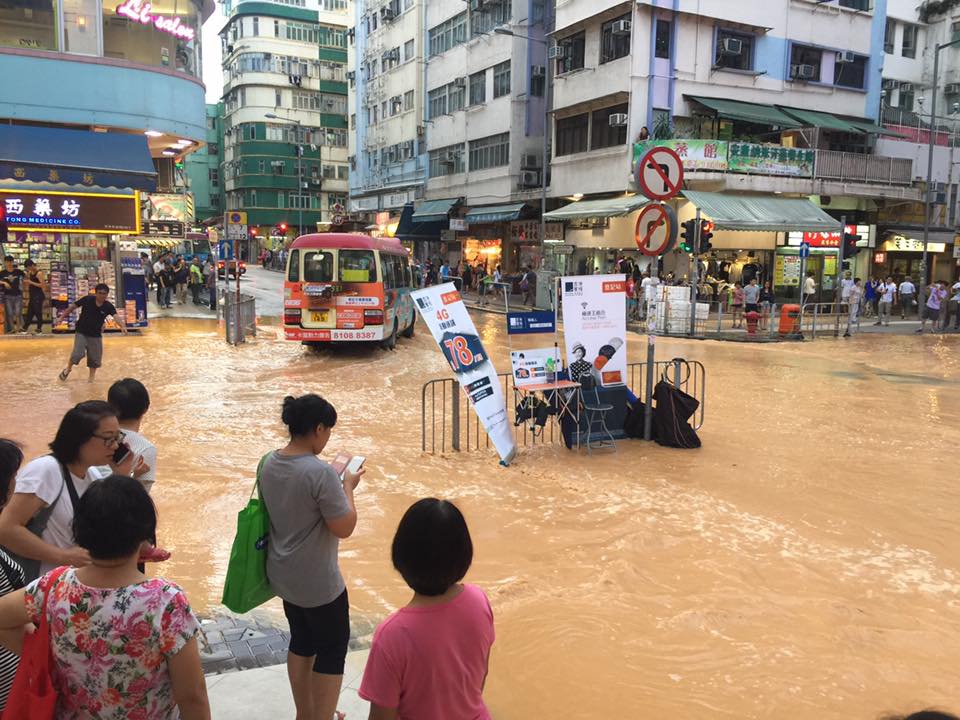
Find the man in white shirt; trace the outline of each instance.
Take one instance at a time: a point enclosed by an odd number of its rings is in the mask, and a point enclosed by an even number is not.
[[[811,297],[815,295],[817,287],[814,278],[814,273],[811,271],[807,273],[807,277],[804,282],[803,291],[803,295],[801,301],[801,305],[804,305],[810,302]]]
[[[164,268],[164,254],[160,254],[157,259],[153,264],[153,274],[156,284],[156,292],[157,304],[163,306],[162,297],[162,289],[160,279],[160,275]]]
[[[140,433],[141,424],[150,404],[149,394],[144,385],[137,380],[130,378],[126,378],[113,383],[108,392],[108,403],[116,410],[120,428],[125,433],[124,442],[135,456],[133,463],[135,476],[149,493],[156,479],[157,447]]]
[[[897,286],[893,281],[891,277],[887,277],[883,284],[877,289],[880,299],[878,306],[878,320],[873,324],[876,326],[884,325],[889,326],[891,311],[897,290]]]
[[[900,284],[899,289],[899,299],[902,319],[906,319],[906,315],[912,311],[916,293],[916,288],[910,277],[906,277]]]
[[[658,277],[651,277],[649,271],[645,271],[642,276],[641,287],[643,294],[643,300],[641,306],[641,316],[644,320],[647,316],[648,307],[656,302],[657,291],[660,281]]]
[[[863,290],[861,285],[862,281],[860,278],[855,278],[849,290],[846,301],[849,307],[847,327],[843,337],[851,337],[851,329],[856,329],[858,325],[858,321]]]
[[[852,287],[854,286],[855,282],[850,271],[847,271],[844,275],[844,277],[841,282],[841,299],[843,303],[849,303],[849,299]]]

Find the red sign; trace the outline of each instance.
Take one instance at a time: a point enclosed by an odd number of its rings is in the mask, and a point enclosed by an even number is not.
[[[671,249],[676,240],[677,232],[676,216],[671,207],[655,203],[650,203],[642,208],[638,216],[635,231],[635,241],[639,250],[644,254],[652,257],[662,255]]]
[[[625,293],[626,285],[625,281],[602,282],[602,293]]]
[[[643,194],[653,200],[665,200],[675,197],[680,191],[683,181],[683,163],[679,156],[672,148],[657,146],[645,153],[638,163],[636,171],[636,180]]]
[[[840,248],[840,234],[837,232],[803,232],[803,242],[807,242],[812,247]],[[852,225],[845,225],[845,232],[848,234],[856,234],[856,226]]]
[[[441,296],[441,300],[444,305],[452,304],[461,300],[460,295],[456,290],[451,292],[442,294]]]

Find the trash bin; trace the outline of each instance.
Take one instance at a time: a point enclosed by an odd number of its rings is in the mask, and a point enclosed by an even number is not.
[[[745,314],[745,317],[748,335],[756,335],[760,314],[755,311],[750,311]]]
[[[800,320],[801,306],[796,304],[786,304],[781,307],[779,323],[779,334],[782,336],[796,335],[800,333]]]

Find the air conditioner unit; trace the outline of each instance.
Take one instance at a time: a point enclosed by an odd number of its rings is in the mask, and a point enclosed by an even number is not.
[[[618,20],[612,24],[611,31],[613,35],[629,35],[631,31],[631,20]]]
[[[403,148],[406,158],[412,158],[414,155],[414,140],[410,140],[403,143]]]
[[[346,76],[347,80],[352,82],[356,79],[356,75],[355,71],[347,71]]]
[[[471,10],[475,12],[481,10],[484,4],[483,0],[469,0],[469,5]]]
[[[960,21],[954,21],[951,25],[951,33],[953,38],[957,38],[960,34]]]
[[[426,128],[425,125],[418,125],[416,129],[416,133],[419,139],[424,137],[426,132]]]
[[[882,89],[887,90],[892,90],[897,88],[898,84],[899,83],[895,80],[890,79],[886,79],[882,81]]]
[[[521,171],[519,175],[519,187],[536,187],[540,186],[540,172],[528,170],[526,171]]]
[[[228,54],[233,53],[234,51],[234,45],[227,45],[226,49]]]
[[[520,165],[521,169],[539,169],[541,165],[540,160],[540,156],[537,154],[532,153],[521,155]]]
[[[386,153],[386,161],[391,163],[397,161],[396,153],[396,149],[390,148]]]
[[[913,92],[914,88],[912,83],[905,82],[899,84],[899,89],[901,93],[908,93]]]
[[[813,65],[805,64],[796,64],[791,66],[791,77],[794,79],[799,79],[803,80],[808,79],[812,79],[815,75],[816,70]]]
[[[854,63],[857,57],[855,53],[851,51],[840,51],[836,53],[836,63]]]
[[[454,88],[459,89],[466,89],[466,78],[459,77],[453,80],[451,84]]]
[[[542,77],[546,75],[546,70],[545,66],[541,65],[532,65],[531,68],[531,77]]]
[[[395,17],[395,12],[390,6],[386,6],[380,9],[380,14],[381,18],[384,22],[388,22],[392,21]]]
[[[944,91],[946,95],[956,95],[960,94],[960,83],[949,83],[944,86]]]
[[[563,45],[555,45],[548,48],[548,59],[562,59],[566,57],[566,47]]]
[[[351,42],[355,40],[356,31],[354,27],[350,27],[347,32],[348,38]]]
[[[628,121],[628,115],[625,113],[614,113],[609,115],[608,120],[609,126],[614,127],[621,127],[626,125]]]
[[[727,38],[723,38],[721,46],[721,54],[728,55],[734,55],[734,56],[742,54],[743,48],[743,43],[741,39],[728,37]]]
[[[458,158],[458,154],[454,151],[447,151],[441,156],[440,163],[446,165],[456,165]]]

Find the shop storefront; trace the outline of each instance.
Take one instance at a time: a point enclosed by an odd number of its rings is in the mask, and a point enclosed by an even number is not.
[[[921,233],[898,231],[886,231],[873,254],[873,274],[879,277],[891,277],[898,283],[908,276],[916,283],[923,277],[923,254],[924,246]],[[958,269],[953,250],[955,245],[953,234],[931,233],[927,247],[928,259],[931,269],[929,276],[933,280],[954,281],[958,276]]]
[[[839,231],[792,231],[785,234],[783,244],[777,248],[774,267],[774,293],[781,299],[799,301],[803,282],[803,272],[812,273],[818,291],[811,302],[830,302],[834,299],[839,273],[843,270],[839,265],[841,239]],[[844,260],[853,277],[867,278],[871,276],[871,249],[875,244],[876,230],[874,225],[846,225],[846,233],[858,235],[861,239],[858,243],[860,250],[854,257]],[[810,252],[804,267],[800,253],[801,243],[809,244]]]

